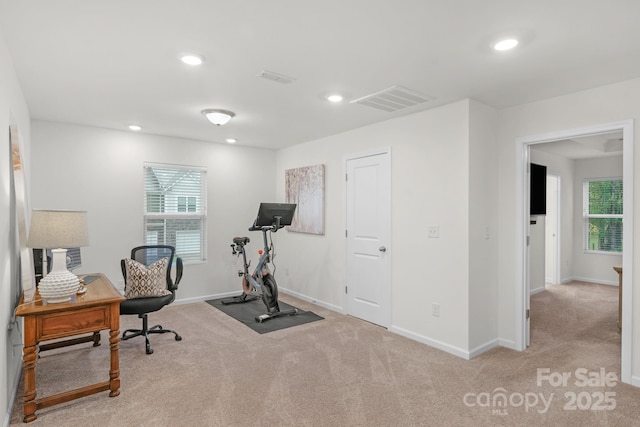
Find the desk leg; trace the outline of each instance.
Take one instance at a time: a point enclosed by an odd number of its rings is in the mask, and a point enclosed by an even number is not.
[[[111,310],[111,325],[109,342],[110,346],[111,362],[109,375],[110,397],[115,397],[120,394],[119,363],[119,344],[120,340],[119,323],[119,303],[117,304],[113,304]]]
[[[25,423],[33,421],[38,417],[35,414],[37,408],[36,397],[36,384],[35,379],[37,356],[37,350],[35,332],[35,319],[27,316],[25,319],[24,335],[23,366],[24,392],[24,416],[23,420]]]

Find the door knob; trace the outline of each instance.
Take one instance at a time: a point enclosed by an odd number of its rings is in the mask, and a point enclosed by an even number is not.
[[[379,251],[382,252],[386,252],[386,248],[385,246],[381,246],[380,248],[379,246]]]

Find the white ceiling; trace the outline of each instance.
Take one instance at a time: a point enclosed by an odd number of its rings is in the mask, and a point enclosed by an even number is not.
[[[239,144],[276,149],[342,132],[350,129],[470,97],[499,109],[640,76],[640,38],[638,34],[640,0],[330,0],[315,2],[295,0],[104,0],[0,0],[0,31],[8,47],[33,119],[65,122],[125,130],[130,122],[142,125],[143,132],[215,142],[234,136]],[[359,98],[398,84],[431,97],[434,101],[391,113],[348,102],[332,105],[323,98],[330,92],[342,92],[348,100]],[[214,127],[199,112],[207,107],[233,110],[237,116],[224,127]],[[500,53],[490,50],[489,43],[500,35],[517,34],[523,42],[513,51]],[[202,67],[188,67],[177,60],[180,52],[197,52],[208,58]],[[256,77],[263,69],[296,78],[292,84],[281,84]]]
[[[548,152],[549,153],[571,159],[585,159],[606,157],[623,155],[623,135],[621,131],[587,136],[571,139],[563,140],[531,145],[532,150]]]

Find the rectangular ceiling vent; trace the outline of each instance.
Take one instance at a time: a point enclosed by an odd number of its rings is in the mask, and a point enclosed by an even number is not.
[[[389,112],[393,112],[434,100],[435,98],[425,95],[417,91],[396,85],[381,91],[350,101],[351,102]]]
[[[293,83],[296,79],[292,77],[265,70],[264,70],[259,73],[255,76],[257,77],[283,84]]]

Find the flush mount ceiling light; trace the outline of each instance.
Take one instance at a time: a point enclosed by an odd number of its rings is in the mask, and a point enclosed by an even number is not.
[[[141,126],[133,124],[131,125],[129,125],[128,128],[133,131],[140,131],[142,129]]]
[[[210,122],[218,126],[224,125],[229,122],[231,118],[235,116],[235,113],[227,110],[217,109],[206,109],[201,112]]]
[[[513,38],[506,38],[495,43],[493,47],[496,51],[505,51],[510,50],[516,47],[519,43],[517,39]]]
[[[232,144],[236,143],[238,141],[234,138],[227,138],[226,141],[227,143]]]
[[[188,65],[195,66],[200,65],[204,62],[205,58],[203,56],[195,54],[183,54],[181,55],[180,56],[180,60],[184,63]]]
[[[338,103],[342,101],[343,100],[343,96],[338,94],[332,94],[328,96],[327,95],[327,100],[333,103]]]

